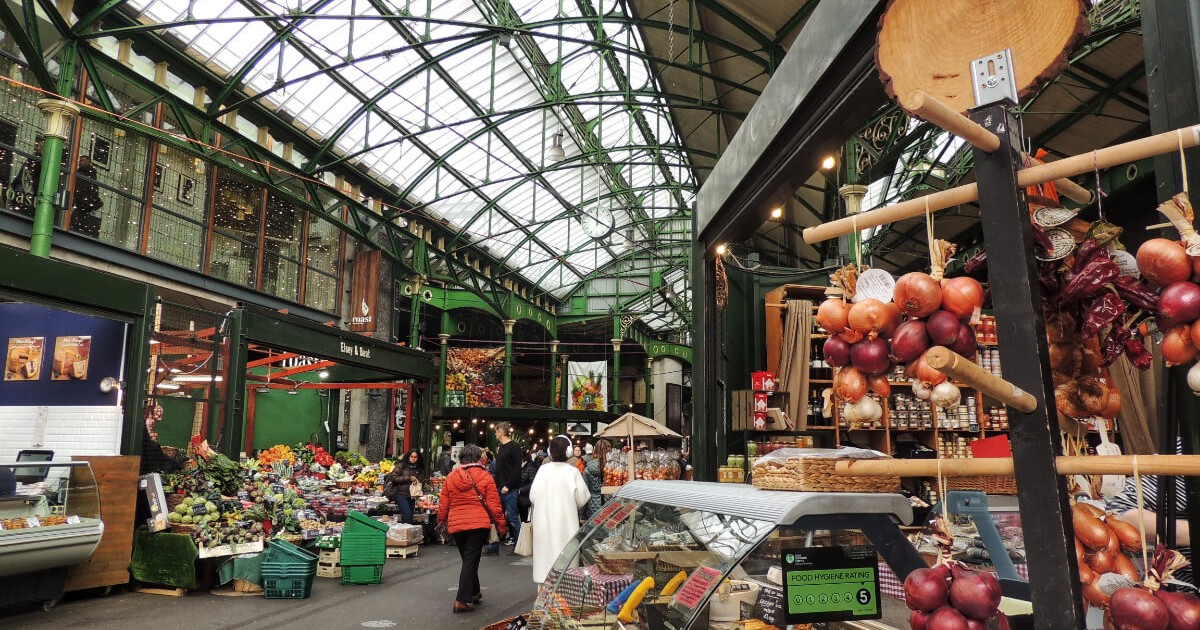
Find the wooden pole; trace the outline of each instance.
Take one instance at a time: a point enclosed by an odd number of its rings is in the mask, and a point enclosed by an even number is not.
[[[1037,406],[1036,398],[1024,390],[996,375],[986,372],[977,364],[942,346],[935,346],[926,353],[926,361],[930,366],[944,373],[953,379],[962,382],[999,401],[1026,413],[1034,411]]]
[[[990,153],[998,149],[1000,145],[1000,138],[969,119],[942,101],[921,90],[914,90],[902,104],[903,108],[915,115],[963,139],[975,147]]]
[[[990,475],[1010,476],[1014,474],[1013,458],[974,458],[933,460],[911,459],[849,460],[836,462],[835,474],[850,476],[877,476],[932,477],[940,475],[948,477]],[[1055,466],[1058,475],[1100,475],[1104,474],[1133,475],[1136,461],[1138,474],[1192,476],[1200,476],[1200,455],[1122,455],[1118,456],[1057,456]]]
[[[1178,151],[1181,146],[1186,149],[1200,145],[1200,125],[1191,126],[1048,163],[1031,166],[1017,172],[1018,184],[1021,188],[1051,181],[1055,181],[1095,170]],[[938,211],[979,200],[978,184],[972,183],[892,205],[861,213],[805,229],[803,234],[805,242],[812,244],[835,238],[852,232],[916,217],[925,213],[927,206],[930,211]]]

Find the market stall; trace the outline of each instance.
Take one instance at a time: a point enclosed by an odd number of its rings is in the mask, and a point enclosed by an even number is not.
[[[611,459],[604,473],[604,494],[614,494],[620,486],[632,480],[679,479],[680,471],[678,463],[679,457],[676,450],[659,449],[651,453],[638,451],[635,439],[682,439],[681,435],[652,419],[632,412],[625,413],[594,435],[596,439],[625,440],[626,461],[623,465],[616,456]]]

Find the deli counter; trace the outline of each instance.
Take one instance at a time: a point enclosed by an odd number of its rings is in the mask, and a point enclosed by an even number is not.
[[[766,630],[810,623],[817,628],[851,628],[863,620],[879,620],[886,625],[907,629],[908,611],[901,600],[880,596],[880,565],[886,563],[900,580],[925,563],[897,527],[912,522],[911,501],[897,494],[780,492],[743,485],[680,481],[637,481],[623,486],[614,498],[593,516],[562,551],[539,593],[529,621],[533,629],[623,628],[645,630],[700,628]]]

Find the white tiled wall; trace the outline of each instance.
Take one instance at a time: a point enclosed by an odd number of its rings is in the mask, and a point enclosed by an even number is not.
[[[120,443],[122,427],[121,407],[117,406],[65,406],[45,407],[23,406],[0,406],[0,461],[14,460],[20,450],[34,448],[55,450],[55,460],[65,460],[74,455],[95,455],[99,456],[120,454]],[[42,438],[39,445],[37,437],[40,431]]]

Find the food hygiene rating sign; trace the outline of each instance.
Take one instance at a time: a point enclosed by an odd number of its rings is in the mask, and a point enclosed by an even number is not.
[[[792,624],[877,619],[883,617],[878,595],[880,590],[877,557],[874,547],[865,545],[840,547],[811,547],[783,550],[781,556],[784,579],[787,623]]]

